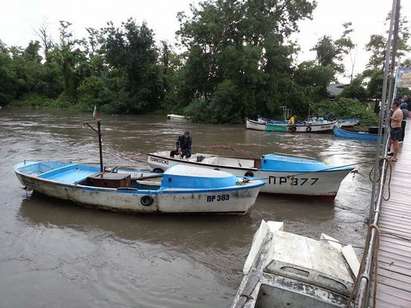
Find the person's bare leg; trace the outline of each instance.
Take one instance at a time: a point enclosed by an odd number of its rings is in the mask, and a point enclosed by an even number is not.
[[[394,161],[398,160],[397,159],[398,154],[400,146],[399,147],[399,143],[398,140],[393,140],[393,154],[394,152],[392,159]]]

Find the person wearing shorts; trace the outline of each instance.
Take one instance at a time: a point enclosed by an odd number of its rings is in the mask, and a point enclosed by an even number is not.
[[[390,140],[391,146],[391,150],[393,154],[391,161],[397,161],[398,152],[400,147],[399,142],[401,139],[402,135],[402,131],[401,126],[403,118],[403,113],[400,108],[400,101],[396,98],[393,103],[393,111],[390,119],[391,121]]]

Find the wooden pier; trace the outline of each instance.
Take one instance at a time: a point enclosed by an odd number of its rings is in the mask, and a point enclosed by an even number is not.
[[[383,201],[380,215],[379,226],[379,241],[378,258],[376,308],[389,307],[411,307],[411,121],[408,120],[405,139],[402,145],[401,153],[397,162],[393,164],[391,186],[391,198],[387,201]]]

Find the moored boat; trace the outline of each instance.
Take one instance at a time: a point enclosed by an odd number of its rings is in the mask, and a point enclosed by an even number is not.
[[[331,132],[336,124],[336,121],[330,121],[322,119],[310,119],[306,121],[302,122],[298,122],[294,125],[290,125],[285,121],[278,121],[274,120],[260,119],[257,121],[246,119],[246,128],[256,130],[271,132],[286,132],[309,133],[318,133]]]
[[[247,212],[255,202],[259,191],[264,182],[260,180],[253,180],[236,177],[229,173],[190,166],[175,166],[164,173],[160,183],[145,182],[140,180],[153,177],[152,172],[146,176],[134,177],[139,174],[139,170],[122,169],[117,172],[101,172],[97,165],[51,161],[36,161],[30,162],[26,161],[15,166],[16,176],[25,187],[48,196],[105,209],[148,213],[152,212],[171,213],[228,213],[243,214]]]
[[[257,120],[257,121],[249,119],[246,119],[246,128],[252,130],[265,131],[266,129],[266,122],[261,120]]]
[[[308,307],[316,308],[347,307],[348,301],[353,290],[354,282],[359,270],[359,263],[352,246],[343,246],[336,240],[322,233],[320,241],[314,240],[306,237],[283,231],[283,223],[271,221],[267,222],[263,221],[255,234],[249,253],[243,268],[243,278],[233,302],[232,308],[253,307],[265,308]]]
[[[189,118],[183,115],[173,114],[167,114],[167,118],[168,120],[179,121],[186,121],[190,120]]]
[[[353,127],[359,124],[360,122],[361,121],[357,118],[342,118],[337,120],[337,125],[340,127]]]
[[[335,126],[337,122],[338,121],[330,121],[325,119],[321,117],[311,117],[304,121],[303,125],[297,123],[297,132],[331,132]]]
[[[351,139],[356,140],[372,142],[376,142],[378,139],[378,135],[374,134],[371,134],[367,132],[358,132],[345,130],[341,128],[337,127],[335,127],[333,131],[335,136],[341,138]]]
[[[148,164],[157,172],[162,172],[173,166],[180,164],[187,165],[191,165],[224,171],[240,176],[254,177],[264,179],[266,185],[260,190],[266,193],[300,195],[319,196],[335,197],[337,193],[342,180],[354,169],[352,167],[329,165],[314,159],[290,155],[272,154],[267,154],[257,159],[226,157],[210,154],[193,154],[189,159],[183,159],[178,156],[172,156],[168,150],[148,154]]]

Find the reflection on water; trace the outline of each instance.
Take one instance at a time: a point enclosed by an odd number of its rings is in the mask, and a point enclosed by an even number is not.
[[[367,211],[370,187],[367,177],[369,166],[360,166],[360,175],[349,175],[343,182],[335,201],[260,195],[254,208],[247,216],[167,215],[126,215],[83,208],[68,202],[37,195],[27,195],[21,188],[13,173],[13,165],[24,159],[50,159],[96,161],[97,145],[95,135],[89,130],[82,127],[82,122],[88,119],[89,115],[11,111],[1,110],[0,115],[0,189],[2,213],[0,220],[0,288],[1,307],[111,307],[115,306],[134,307],[228,307],[241,279],[241,270],[254,233],[262,219],[285,221],[285,230],[317,238],[324,232],[346,243],[362,247],[365,230],[363,221]],[[336,139],[330,135],[298,134],[280,134],[249,131],[238,125],[224,125],[220,126],[167,122],[162,116],[107,116],[103,119],[104,137],[105,159],[108,164],[131,163],[119,156],[145,161],[144,153],[174,147],[176,136],[188,129],[193,134],[194,151],[252,157],[271,152],[283,152],[319,158],[329,163],[348,164],[369,160],[373,158],[373,146],[366,143]]]

